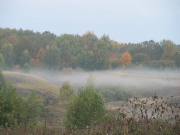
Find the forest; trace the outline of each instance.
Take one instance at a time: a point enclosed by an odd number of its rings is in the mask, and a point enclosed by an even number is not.
[[[135,67],[139,68],[162,69],[178,69],[180,66],[180,45],[175,44],[170,40],[163,39],[159,42],[153,41],[155,40],[144,41],[140,43],[122,43],[115,41],[105,34],[98,38],[92,31],[88,31],[82,35],[64,34],[58,36],[48,31],[42,33],[38,32],[34,32],[31,30],[14,29],[4,28],[0,28],[0,63],[1,69],[12,69],[17,70],[22,69],[27,71],[31,69],[31,68],[35,69],[62,70],[69,72],[73,70],[78,70],[93,71],[98,70],[119,69]]]
[[[114,135],[118,134],[123,135],[137,135],[141,134],[154,135],[164,134],[169,135],[175,135],[180,134],[180,107],[179,82],[180,78],[179,74],[180,64],[180,46],[169,39],[162,39],[162,41],[157,42],[153,40],[145,41],[138,43],[123,43],[110,39],[109,35],[104,34],[99,39],[92,31],[86,31],[83,35],[63,34],[58,36],[48,31],[42,33],[19,29],[0,28],[0,135],[24,135],[28,134],[39,135],[92,135],[96,134],[103,135]]]

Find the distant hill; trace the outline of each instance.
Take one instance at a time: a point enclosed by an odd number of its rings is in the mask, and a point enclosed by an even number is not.
[[[18,72],[6,71],[4,71],[2,72],[4,76],[7,83],[12,83],[19,93],[23,94],[21,95],[26,95],[32,90],[36,91],[39,94],[43,94],[47,92],[50,92],[56,95],[58,95],[59,88],[55,85],[52,84],[46,80],[40,77],[35,75],[29,74]]]

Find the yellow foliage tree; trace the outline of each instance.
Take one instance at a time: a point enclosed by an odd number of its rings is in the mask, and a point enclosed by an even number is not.
[[[123,65],[126,66],[130,65],[132,60],[131,54],[127,52],[126,52],[124,53],[123,53],[120,60]]]
[[[44,56],[45,50],[42,48],[40,48],[36,56],[36,60],[37,59],[42,62],[43,60],[44,62]]]
[[[175,52],[174,47],[173,45],[169,45],[165,47],[164,50],[163,54],[162,55],[162,59],[165,60],[172,60],[172,58]]]

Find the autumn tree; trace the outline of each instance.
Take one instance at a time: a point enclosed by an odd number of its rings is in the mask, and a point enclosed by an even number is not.
[[[115,53],[111,52],[109,53],[110,55],[110,60],[109,58],[110,64],[110,68],[114,68],[113,69],[118,67],[120,65],[120,61]]]
[[[45,61],[44,60],[44,55],[45,51],[44,48],[40,48],[36,56],[36,60],[37,59],[41,62]]]
[[[16,45],[19,41],[15,35],[10,35],[7,39],[12,45]]]
[[[32,58],[31,57],[30,62],[34,67],[38,68],[42,68],[43,67],[44,57],[45,52],[44,48],[41,47],[38,52],[36,56],[36,58]]]
[[[167,45],[166,47],[165,45],[164,51],[162,55],[162,59],[165,60],[172,60],[173,56],[175,52],[174,47],[173,45]]]
[[[123,53],[120,60],[122,64],[122,65],[127,66],[131,64],[132,58],[130,53],[126,52],[124,53]]]

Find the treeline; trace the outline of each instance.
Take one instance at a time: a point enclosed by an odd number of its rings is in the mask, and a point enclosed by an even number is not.
[[[42,33],[34,32],[30,30],[26,30],[6,29],[0,28],[0,65],[1,69],[22,69],[27,70],[31,68],[45,69],[68,70],[74,69],[93,70],[99,70],[114,69],[137,66],[161,69],[170,68],[180,68],[180,45],[176,45],[176,44],[169,40],[163,40],[159,42],[156,42],[152,40],[139,43],[119,43],[115,41],[110,39],[109,36],[104,34],[100,39],[92,32],[87,32],[81,36],[79,35],[67,34],[63,34],[58,36],[48,31]]]

